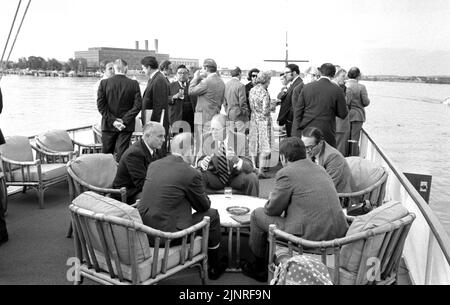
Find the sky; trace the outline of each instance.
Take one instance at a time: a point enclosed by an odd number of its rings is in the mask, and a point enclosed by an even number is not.
[[[109,47],[134,48],[136,39],[144,47],[144,40],[149,40],[152,49],[154,38],[159,39],[159,51],[175,57],[199,58],[214,58],[220,67],[233,67],[283,70],[283,63],[266,63],[263,59],[285,59],[285,31],[289,32],[289,59],[305,59],[311,62],[299,64],[302,70],[311,65],[318,66],[327,61],[348,68],[358,66],[365,75],[450,75],[450,0],[444,0],[244,0],[126,0],[33,0],[12,54],[12,60],[33,55],[65,61],[77,51],[86,50],[91,47]],[[0,47],[2,52],[19,0],[1,0],[0,5]],[[20,16],[29,0],[23,0]]]

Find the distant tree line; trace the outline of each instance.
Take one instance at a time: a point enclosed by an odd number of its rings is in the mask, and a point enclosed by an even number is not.
[[[19,58],[17,62],[9,61],[6,65],[6,69],[22,69],[37,70],[60,71],[62,70],[66,72],[73,71],[77,72],[81,72],[85,71],[87,64],[86,59],[79,59],[69,58],[67,62],[61,62],[54,58],[45,60],[44,58],[36,56],[30,56],[27,58],[25,57]]]

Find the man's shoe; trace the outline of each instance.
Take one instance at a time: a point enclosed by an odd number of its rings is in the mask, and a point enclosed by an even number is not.
[[[215,280],[219,279],[221,275],[225,272],[228,266],[228,262],[227,264],[228,259],[225,257],[224,257],[218,262],[220,263],[216,266],[210,266],[208,270],[208,278],[211,280]]]
[[[268,274],[267,270],[263,271],[257,270],[255,267],[255,265],[245,260],[240,261],[240,266],[244,275],[254,279],[259,282],[267,282],[268,278]]]
[[[7,242],[8,240],[8,235],[5,236],[0,238],[0,245],[2,245],[2,244]]]

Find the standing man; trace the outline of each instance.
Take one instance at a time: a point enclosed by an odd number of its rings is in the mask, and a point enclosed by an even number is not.
[[[172,68],[171,64],[173,64],[168,60],[164,60],[160,65],[159,70],[163,73],[166,78],[167,81],[170,85],[170,81],[169,78],[172,73]]]
[[[5,218],[5,210],[4,206],[6,206],[6,202],[3,201],[7,200],[7,194],[3,192],[7,192],[5,185],[1,185],[0,188],[0,245],[7,241],[8,241],[8,236]],[[0,89],[0,115],[1,113],[3,108],[3,104],[1,88]],[[1,145],[5,144],[5,140],[0,128],[0,145]],[[0,176],[3,176],[3,172],[0,172]],[[3,179],[0,181],[4,181]]]
[[[97,107],[102,117],[102,153],[111,154],[116,153],[116,160],[119,161],[122,155],[129,146],[132,134],[135,129],[135,119],[142,106],[142,101],[140,89],[138,82],[130,79],[126,76],[127,70],[127,64],[123,59],[119,59],[114,62],[115,75],[111,78],[102,80],[98,89]]]
[[[227,267],[226,262],[219,259],[219,251],[221,236],[220,217],[217,210],[210,208],[211,204],[210,200],[206,193],[200,172],[189,165],[193,162],[192,139],[191,133],[182,133],[174,138],[171,145],[172,149],[172,154],[163,159],[157,161],[150,164],[143,190],[143,195],[138,208],[143,221],[144,225],[166,232],[176,232],[187,228],[203,220],[206,215],[210,217],[208,260],[209,264],[208,275],[210,280],[216,280],[221,276]]]
[[[315,127],[321,130],[324,135],[325,141],[336,149],[336,116],[344,120],[348,113],[345,97],[341,88],[332,83],[332,79],[335,75],[336,69],[333,64],[327,63],[321,66],[320,71],[322,76],[318,81],[305,85],[298,99],[293,106],[294,115],[293,122],[293,130],[292,135],[301,138],[302,131],[307,127]]]
[[[169,117],[170,125],[174,127],[174,123],[179,122],[185,122],[177,125],[175,129],[182,128],[185,123],[189,124],[190,130],[183,130],[183,132],[193,132],[194,128],[194,106],[192,100],[193,98],[188,94],[189,88],[189,71],[185,65],[180,65],[177,69],[177,81],[175,81],[170,84],[169,102]],[[178,129],[177,131],[172,130],[173,133],[178,133]]]
[[[143,126],[145,126],[148,120],[146,116],[146,110],[149,109],[153,110],[150,120],[151,121],[161,122],[161,116],[164,109],[164,118],[163,123],[166,133],[166,141],[168,136],[169,126],[168,101],[169,93],[169,84],[167,78],[158,69],[158,62],[155,57],[149,56],[142,59],[141,64],[146,76],[149,77],[148,83],[143,96],[142,112],[141,117]],[[166,145],[163,145],[163,151],[166,152]]]
[[[196,71],[189,87],[189,95],[197,97],[196,113],[194,119],[195,128],[194,133],[195,145],[197,154],[202,145],[202,135],[208,132],[210,128],[211,119],[221,111],[221,107],[224,101],[225,88],[225,84],[218,74],[217,71],[217,63],[212,59],[205,59],[201,70]]]
[[[136,200],[141,198],[141,193],[145,180],[149,164],[166,156],[160,151],[165,141],[165,131],[162,125],[156,122],[150,122],[144,127],[142,139],[134,143],[123,155],[120,161],[113,184],[114,188],[126,187],[127,191],[127,204],[134,204]]]
[[[241,83],[241,76],[242,72],[240,68],[236,67],[231,73],[232,79],[226,84],[225,93],[225,103],[226,111],[228,116],[228,120],[233,123],[234,126],[232,126],[233,130],[237,132],[244,133],[248,127],[249,117],[249,112],[245,89],[245,85]]]
[[[287,135],[287,137],[291,137],[292,126],[293,118],[293,110],[292,112],[294,90],[299,86],[303,86],[303,82],[300,76],[300,71],[298,66],[294,64],[288,64],[285,69],[285,77],[288,84],[288,89],[284,101],[281,106],[278,118],[278,124],[281,126],[285,126]]]

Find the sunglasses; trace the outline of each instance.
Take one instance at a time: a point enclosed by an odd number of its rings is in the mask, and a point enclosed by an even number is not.
[[[256,78],[258,75],[251,75],[252,78]]]

